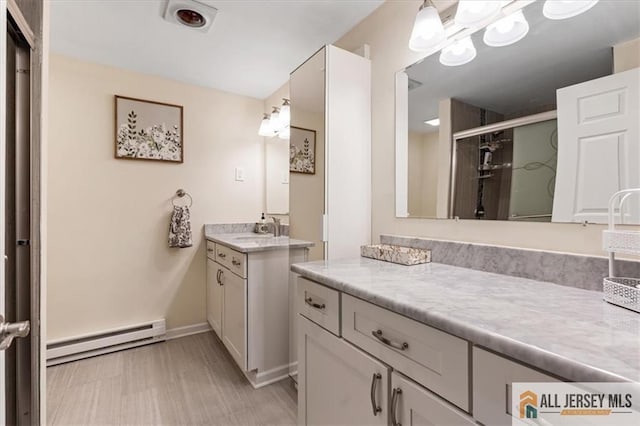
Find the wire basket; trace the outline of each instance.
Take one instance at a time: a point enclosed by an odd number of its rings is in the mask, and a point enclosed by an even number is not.
[[[604,300],[608,302],[640,313],[640,279],[632,278],[606,277],[603,281],[603,288]]]
[[[612,229],[603,231],[603,247],[605,251],[639,255],[640,253],[640,231],[616,230],[610,230]]]

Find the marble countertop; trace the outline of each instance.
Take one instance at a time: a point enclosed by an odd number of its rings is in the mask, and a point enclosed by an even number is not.
[[[310,247],[314,246],[313,242],[306,241],[295,239],[285,236],[275,237],[271,234],[241,233],[209,233],[205,232],[205,238],[210,241],[223,244],[231,248],[240,252],[246,253],[271,250],[292,249]]]
[[[571,381],[640,381],[640,314],[603,302],[601,293],[527,279],[434,263],[411,266],[405,266],[364,258],[355,258],[335,261],[318,261],[294,264],[292,270],[308,278],[370,302],[536,367]]]

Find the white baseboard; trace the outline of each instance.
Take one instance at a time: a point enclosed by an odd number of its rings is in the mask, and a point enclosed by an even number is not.
[[[243,372],[245,376],[253,387],[257,389],[288,378],[290,377],[291,367],[297,364],[298,362],[281,366],[262,372],[255,370],[247,372]]]
[[[212,331],[211,326],[206,322],[201,323],[180,327],[169,329],[166,330],[166,340],[170,340],[174,339],[207,332]]]

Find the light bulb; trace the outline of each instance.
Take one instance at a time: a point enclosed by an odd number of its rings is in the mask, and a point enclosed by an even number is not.
[[[270,119],[269,115],[265,113],[261,122],[258,134],[265,137],[270,137],[274,136],[275,132],[273,130],[271,126]]]
[[[547,18],[553,20],[559,20],[571,18],[585,12],[590,9],[598,3],[598,0],[547,0],[543,7],[543,15]]]
[[[455,23],[461,26],[470,28],[475,27],[481,27],[485,23],[498,15],[501,10],[503,2],[502,0],[489,0],[485,1],[481,0],[460,0],[457,9],[455,17]]]
[[[477,52],[470,37],[466,37],[444,48],[441,52],[439,59],[440,63],[446,66],[459,66],[470,62],[477,56]]]
[[[524,38],[529,31],[529,25],[521,9],[520,10],[496,22],[489,25],[485,31],[483,38],[484,43],[489,46],[496,47],[500,47],[510,45]]]
[[[445,30],[437,10],[431,6],[427,6],[425,2],[417,13],[409,43],[409,48],[414,51],[427,51],[434,48],[443,42],[446,38]]]

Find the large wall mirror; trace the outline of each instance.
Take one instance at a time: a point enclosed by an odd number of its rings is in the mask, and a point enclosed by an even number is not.
[[[568,19],[552,20],[543,16],[543,2],[512,2],[504,12],[518,10],[530,26],[525,37],[510,45],[492,48],[484,42],[485,29],[477,30],[469,36],[477,54],[469,63],[456,66],[442,65],[440,51],[396,73],[396,217],[486,220],[606,223],[608,199],[616,190],[640,186],[639,72],[640,1],[599,1],[586,12]],[[629,223],[640,223],[640,201],[623,215]],[[458,52],[463,58],[465,45]],[[508,24],[498,30],[509,31]],[[474,53],[467,40],[467,49]]]

